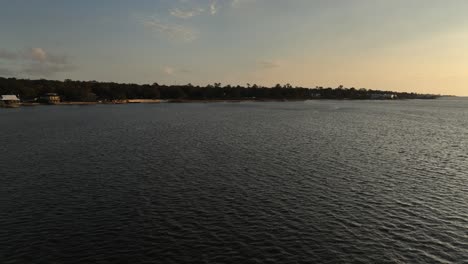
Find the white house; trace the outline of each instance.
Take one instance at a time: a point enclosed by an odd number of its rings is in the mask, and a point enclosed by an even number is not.
[[[18,107],[20,104],[20,99],[15,95],[0,95],[0,106],[3,107]]]

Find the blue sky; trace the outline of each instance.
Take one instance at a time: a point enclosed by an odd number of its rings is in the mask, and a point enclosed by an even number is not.
[[[0,0],[0,76],[11,76],[29,78],[70,79],[146,83],[183,83],[204,84],[216,82],[236,84],[256,83],[263,85],[282,83],[305,86],[335,86],[340,85],[378,89],[468,95],[468,54],[465,47],[468,42],[468,1],[462,0],[262,0],[99,0],[49,0],[35,1],[18,0],[12,1]]]

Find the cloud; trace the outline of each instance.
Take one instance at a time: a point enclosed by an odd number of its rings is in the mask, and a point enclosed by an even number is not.
[[[187,42],[191,42],[198,38],[199,31],[194,28],[171,22],[171,17],[174,17],[187,20],[194,17],[206,14],[211,15],[217,15],[221,8],[236,8],[245,3],[253,2],[256,0],[206,0],[205,4],[209,4],[209,7],[203,7],[197,6],[196,1],[190,0],[179,0],[175,2],[179,4],[183,7],[174,6],[169,12],[170,16],[164,15],[146,16],[140,17],[139,21],[148,29],[154,32],[162,34],[174,40],[181,40]]]
[[[262,60],[264,61],[260,61],[259,64],[262,68],[266,69],[277,68],[281,66],[281,63],[279,61],[273,60],[274,61],[270,60]]]
[[[241,6],[242,4],[246,3],[250,3],[256,1],[254,0],[226,0],[222,1],[214,0],[210,0],[210,11],[211,15],[213,15],[217,14],[220,8],[224,6],[235,8],[237,8]]]
[[[22,67],[22,71],[26,73],[31,75],[48,76],[54,75],[60,72],[66,72],[74,70],[75,66],[69,63],[67,56],[63,55],[59,55],[48,52],[41,48],[32,48],[26,52],[25,58],[29,58],[30,62]]]
[[[163,69],[163,73],[166,75],[174,75],[175,71],[175,69],[169,66],[165,66]]]
[[[170,38],[176,40],[181,40],[187,42],[191,42],[197,38],[197,32],[187,27],[180,25],[174,24],[164,23],[154,18],[150,18],[143,22],[143,25],[147,28],[155,32],[164,34]]]
[[[218,5],[217,0],[212,0],[210,6],[210,12],[213,16],[214,15],[218,12]]]
[[[46,62],[47,60],[47,53],[41,48],[32,48],[28,53],[27,55],[30,55],[30,58],[33,60],[40,62]]]
[[[190,69],[186,68],[175,68],[171,66],[163,66],[161,70],[164,75],[170,76],[179,75],[183,75],[192,73],[192,71]]]
[[[240,7],[241,4],[250,3],[255,2],[255,0],[231,0],[231,6],[234,7]]]
[[[182,19],[188,19],[199,15],[204,12],[204,9],[200,8],[195,8],[190,10],[184,11],[178,8],[174,8],[176,9],[172,9],[170,12],[171,15]]]
[[[0,73],[10,75],[23,74],[43,76],[50,76],[60,72],[66,72],[74,70],[75,66],[71,63],[69,61],[67,56],[55,54],[48,52],[42,48],[36,48],[38,47],[17,51],[0,50],[0,59],[12,61],[9,68],[2,68]]]
[[[232,0],[231,2],[231,6],[235,7],[238,6],[241,1],[239,0]]]

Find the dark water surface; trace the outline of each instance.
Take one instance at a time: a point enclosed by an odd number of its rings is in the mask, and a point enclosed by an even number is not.
[[[433,101],[319,101],[284,103],[251,103],[49,106],[14,109],[0,109],[0,263],[468,263],[468,99],[441,99]]]

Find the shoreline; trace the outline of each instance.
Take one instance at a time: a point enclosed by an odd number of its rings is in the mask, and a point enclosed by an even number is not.
[[[170,104],[179,103],[230,103],[253,102],[289,102],[306,101],[311,99],[212,99],[214,100],[206,99],[172,99],[168,100],[154,99],[131,99],[127,100],[105,101],[91,102],[87,102],[69,101],[57,103],[45,103],[29,102],[21,103],[20,106],[38,106],[42,105],[49,106],[61,106],[84,105],[108,105],[131,104],[151,104],[172,103]]]
[[[75,106],[98,105],[107,105],[130,104],[154,104],[169,103],[173,104],[180,103],[231,103],[254,102],[294,102],[317,101],[335,100],[338,101],[388,101],[419,100],[436,100],[439,98],[427,98],[405,99],[347,99],[349,98],[337,99],[314,98],[312,99],[171,99],[167,100],[159,99],[132,99],[124,100],[104,101],[90,102],[68,101],[57,103],[50,103],[26,102],[20,103],[19,107],[20,106],[28,107],[45,105],[54,106]]]

